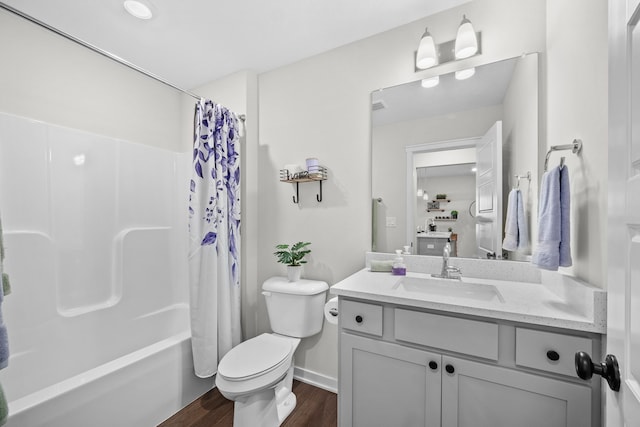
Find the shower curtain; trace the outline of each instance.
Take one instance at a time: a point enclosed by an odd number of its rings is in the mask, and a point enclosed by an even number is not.
[[[231,111],[209,100],[202,100],[196,104],[194,128],[193,166],[189,200],[189,273],[192,346],[195,372],[197,376],[204,378],[214,375],[217,371],[218,362],[226,352],[241,342],[240,311],[240,169],[238,119]]]

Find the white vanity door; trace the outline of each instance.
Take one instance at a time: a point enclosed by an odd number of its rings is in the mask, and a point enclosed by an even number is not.
[[[340,334],[341,358],[340,362],[339,421],[340,427],[368,427],[383,426],[406,427],[440,427],[441,367],[441,355],[344,333]]]
[[[609,0],[609,178],[608,264],[607,353],[617,357],[620,367],[621,386],[619,393],[606,388],[606,426],[611,427],[640,426],[640,2],[636,0]]]
[[[442,427],[489,427],[506,426],[529,427],[580,427],[591,426],[591,389],[585,385],[565,382],[491,365],[443,356],[442,365]]]

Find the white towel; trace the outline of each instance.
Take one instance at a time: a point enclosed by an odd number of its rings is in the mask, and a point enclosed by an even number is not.
[[[518,243],[517,209],[518,190],[513,188],[508,195],[508,200],[505,227],[505,235],[502,246],[504,250],[514,251],[517,249]]]
[[[538,244],[532,256],[532,263],[540,268],[555,271],[560,266],[566,267],[572,265],[570,246],[570,197],[568,171],[566,165],[562,169],[557,167],[547,172],[543,175],[540,194],[538,229]]]
[[[529,243],[528,238],[528,228],[524,211],[524,207],[522,193],[519,189],[514,189],[509,193],[505,228],[505,237],[503,243],[503,248],[510,251],[523,250],[527,248]]]

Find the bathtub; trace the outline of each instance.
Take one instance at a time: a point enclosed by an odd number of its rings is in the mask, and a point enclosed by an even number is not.
[[[10,415],[7,427],[36,427],[135,426],[155,426],[213,387],[213,381],[195,377],[191,360],[190,334],[187,329],[154,343],[105,363],[24,395],[8,402]],[[185,307],[177,306],[152,316],[158,318],[148,323],[147,328],[163,328],[169,323],[172,327],[180,323],[185,327]],[[3,378],[3,388],[12,390],[12,380],[18,381],[25,388],[32,383],[27,372],[21,372],[20,378]],[[17,355],[17,359],[31,357],[31,353]],[[21,362],[12,359],[11,364]],[[50,363],[45,360],[39,363]],[[145,331],[135,331],[139,334]]]
[[[55,289],[42,289],[43,278],[50,274],[46,262],[39,269],[7,263],[12,273],[13,292],[6,297],[2,307],[8,329],[11,354],[8,367],[0,371],[0,380],[9,404],[9,427],[66,426],[155,426],[213,387],[213,379],[200,379],[194,375],[190,339],[188,304],[183,302],[171,303],[178,291],[171,292],[171,280],[162,279],[166,265],[156,267],[156,275],[146,270],[147,280],[142,283],[129,283],[128,279],[138,280],[146,269],[145,256],[129,254],[130,250],[159,244],[157,237],[161,230],[137,230],[127,233],[122,243],[124,256],[133,262],[124,264],[123,280],[125,285],[122,296],[108,303],[73,312],[59,310],[55,305]],[[5,245],[16,255],[28,250],[35,259],[45,259],[49,240],[38,233],[10,232],[5,234]]]
[[[211,388],[214,380],[197,378],[193,372],[189,333],[187,262],[187,211],[189,155],[147,146],[0,113],[0,200],[6,257],[3,269],[11,276],[12,292],[6,296],[1,308],[8,332],[10,356],[8,366],[0,371],[0,382],[9,403],[9,427],[155,426]]]

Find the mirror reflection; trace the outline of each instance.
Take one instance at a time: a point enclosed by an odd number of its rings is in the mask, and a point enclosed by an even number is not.
[[[529,260],[531,246],[511,252],[502,250],[507,194],[517,186],[522,193],[529,236],[536,234],[537,190],[536,180],[517,178],[529,175],[538,177],[538,55],[534,53],[476,67],[472,76],[466,79],[456,79],[455,72],[372,92],[372,195],[373,199],[372,250],[380,252],[393,252],[407,246],[412,254],[440,256],[447,240],[451,240],[452,256],[520,260]]]

